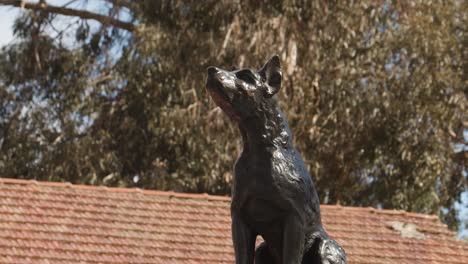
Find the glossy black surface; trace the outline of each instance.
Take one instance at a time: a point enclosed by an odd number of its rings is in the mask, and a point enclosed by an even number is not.
[[[207,90],[218,106],[239,126],[243,140],[244,148],[235,165],[231,210],[232,222],[232,233],[237,264],[249,264],[253,263],[260,264],[306,264],[325,263],[336,264],[347,263],[344,250],[326,233],[321,224],[319,201],[313,182],[299,153],[293,145],[291,132],[275,95],[281,87],[282,77],[279,56],[274,56],[259,70],[244,69],[232,71],[227,71],[209,66],[206,84]],[[261,235],[266,241],[255,250],[256,235]]]

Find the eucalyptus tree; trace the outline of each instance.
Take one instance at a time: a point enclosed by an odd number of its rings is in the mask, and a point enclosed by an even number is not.
[[[128,186],[221,194],[229,193],[233,159],[238,156],[237,131],[209,99],[203,88],[206,67],[210,65],[233,66],[258,65],[273,54],[278,54],[282,60],[284,81],[279,97],[293,130],[295,144],[301,152],[316,183],[322,203],[402,209],[416,212],[440,214],[451,227],[456,225],[454,203],[466,189],[467,145],[466,133],[467,129],[466,32],[468,4],[463,1],[304,1],[281,0],[195,1],[166,0],[152,1],[108,0],[96,2],[77,0],[61,5],[53,5],[44,0],[37,2],[0,0],[0,5],[23,9],[14,26],[15,40],[0,51],[0,176],[5,177],[30,178],[116,186]]]

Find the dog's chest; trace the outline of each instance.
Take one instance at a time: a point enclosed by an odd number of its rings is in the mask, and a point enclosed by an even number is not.
[[[247,154],[243,154],[237,161],[235,167],[235,172],[233,190],[233,196],[238,196],[243,197],[247,195],[249,196],[253,195],[261,197],[265,195],[270,196],[271,192],[275,189],[274,181],[275,182],[273,170],[273,162],[271,154],[260,153],[262,154],[254,153],[249,153]]]
[[[287,203],[291,201],[291,192],[297,192],[297,188],[302,188],[304,183],[299,183],[300,177],[295,166],[288,153],[274,152],[267,155],[249,155],[241,156],[237,162],[235,168],[235,173],[233,189],[233,202],[237,203],[237,206],[247,208],[256,208],[255,210],[276,210],[280,208],[288,207]]]

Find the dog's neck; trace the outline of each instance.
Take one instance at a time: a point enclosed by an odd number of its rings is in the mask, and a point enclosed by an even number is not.
[[[275,149],[292,147],[292,136],[286,119],[279,106],[273,107],[275,108],[262,107],[262,111],[258,112],[263,116],[244,120],[239,123],[239,127],[241,132],[244,145],[244,151],[255,150],[260,150],[271,151]]]

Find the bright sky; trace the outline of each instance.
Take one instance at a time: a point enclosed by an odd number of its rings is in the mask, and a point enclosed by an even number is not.
[[[15,18],[20,14],[21,10],[16,7],[0,6],[0,47],[4,46],[4,45],[9,43],[13,38],[13,33],[12,28]],[[69,0],[48,0],[47,3],[54,5],[60,5],[65,3]],[[32,0],[28,2],[39,2],[36,0]]]
[[[12,26],[14,21],[14,19],[19,13],[19,9],[15,8],[0,6],[0,47],[4,45],[9,43],[13,38]]]
[[[456,207],[459,211],[458,215],[459,219],[461,219],[467,221],[468,219],[468,191],[466,191],[462,193],[461,198],[461,203],[457,203]],[[458,233],[459,237],[468,237],[468,228],[464,228],[462,225],[460,228],[459,235]]]

